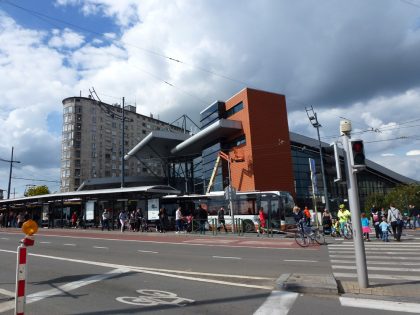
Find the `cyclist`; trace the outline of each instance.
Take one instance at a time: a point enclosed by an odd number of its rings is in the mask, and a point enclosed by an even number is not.
[[[303,211],[297,206],[296,205],[293,209],[293,216],[295,220],[296,224],[299,224],[301,228],[302,232],[303,230],[303,224],[305,220]]]
[[[351,215],[350,211],[346,209],[344,204],[340,204],[338,214],[337,212],[337,216],[339,220],[340,225],[340,229],[341,235],[345,236],[344,231],[345,225],[349,222],[350,222]]]

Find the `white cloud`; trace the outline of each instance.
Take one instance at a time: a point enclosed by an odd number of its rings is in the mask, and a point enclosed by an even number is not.
[[[84,42],[84,37],[81,35],[70,30],[66,28],[63,31],[59,30],[53,30],[53,35],[49,41],[48,43],[50,47],[57,48],[71,48],[73,49],[81,46]]]
[[[412,150],[410,151],[409,151],[405,154],[408,156],[420,156],[420,150]]]

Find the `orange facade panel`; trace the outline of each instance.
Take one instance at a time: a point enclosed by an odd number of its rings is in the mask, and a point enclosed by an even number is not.
[[[229,119],[242,121],[243,133],[246,139],[246,143],[237,148],[236,156],[239,149],[244,157],[244,162],[232,162],[231,167],[232,184],[235,188],[241,191],[254,190],[283,190],[294,193],[294,183],[286,105],[285,97],[282,95],[251,89],[244,89],[226,102],[226,110],[228,111],[241,102],[243,103],[243,109],[232,115]],[[229,155],[234,156],[234,150],[232,149]]]

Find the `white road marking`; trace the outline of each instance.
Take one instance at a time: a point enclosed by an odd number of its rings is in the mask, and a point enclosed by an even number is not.
[[[405,275],[397,275],[377,274],[369,274],[369,279],[373,279],[392,280],[403,280],[416,281],[420,281],[420,277],[419,276]],[[339,273],[333,272],[333,275],[337,278],[357,278],[357,274],[355,273]]]
[[[375,261],[367,260],[368,265],[394,265],[414,266],[419,266],[419,262],[401,262],[379,261]],[[355,264],[355,260],[336,260],[334,259],[329,261],[336,264],[338,263],[351,264]]]
[[[0,238],[0,239],[5,240],[9,240],[9,238],[3,237]]]
[[[155,251],[142,250],[138,250],[138,252],[144,253],[148,253],[157,254],[159,253]]]
[[[233,259],[240,260],[243,258],[239,257],[235,257],[223,256],[212,256],[212,258],[221,259]]]
[[[367,266],[368,271],[369,270],[382,271],[387,271],[406,272],[420,272],[420,269],[418,268],[399,268],[385,267],[381,267]],[[356,266],[332,265],[332,269],[357,269],[357,267]]]
[[[52,242],[45,241],[41,241],[38,243],[45,244],[49,244]]]
[[[409,252],[414,252],[419,248],[386,248],[388,247],[380,248],[366,248],[365,246],[365,251],[374,252],[383,252],[390,251]],[[329,248],[330,253],[331,252],[336,251],[348,252],[346,251],[354,251],[354,248],[352,247],[350,248]]]
[[[400,255],[404,254],[405,255],[417,255],[419,254],[412,251],[402,253],[398,251],[373,251],[371,250],[367,253],[371,253],[379,255],[380,254],[387,254],[391,255],[395,254]],[[346,255],[344,254],[349,254],[354,251],[353,250],[349,252],[350,251],[346,251],[341,250],[337,251],[329,251],[329,253],[334,254],[341,254]],[[389,258],[387,257],[386,257],[387,259]]]
[[[389,260],[420,260],[420,257],[409,257],[391,256],[387,256],[386,259]],[[355,258],[355,256],[353,255],[345,255],[341,254],[343,255],[328,255],[332,258]],[[367,258],[370,259],[382,259],[385,257],[381,256],[369,255],[369,253],[367,253]],[[396,263],[398,263],[397,261]]]
[[[420,245],[408,244],[396,244],[390,245],[392,244],[387,244],[382,247],[378,247],[378,244],[374,244],[370,243],[368,244],[364,244],[364,247],[367,248],[387,248],[385,249],[394,248],[408,248],[408,249],[412,248],[417,249],[415,248],[420,248]],[[345,244],[347,245],[328,245],[328,248],[335,248],[333,249],[342,248],[352,248],[355,246],[348,244],[350,245]]]
[[[420,304],[414,303],[398,302],[382,300],[377,300],[360,298],[340,297],[339,299],[342,306],[361,308],[374,309],[390,311],[401,312],[414,313],[418,314],[420,309]]]
[[[270,295],[266,300],[254,313],[254,315],[286,315],[292,307],[297,298],[299,294],[292,292],[276,291],[272,291]]]
[[[116,276],[130,271],[127,269],[114,269],[104,274],[101,274],[89,277],[85,279],[80,280],[64,284],[56,288],[38,292],[31,294],[26,297],[26,304],[35,302],[51,297],[58,295],[62,295],[64,292],[68,292],[84,286]],[[14,309],[15,305],[13,300],[0,304],[0,312],[3,312]]]
[[[108,249],[108,247],[97,246],[93,246],[93,248],[100,249]]]
[[[319,261],[313,260],[282,260],[285,262],[317,262]]]
[[[132,266],[121,265],[102,262],[83,260],[73,259],[65,257],[61,257],[38,254],[30,253],[30,256],[38,257],[76,263],[99,266],[110,268],[119,269],[126,269],[137,272],[142,273],[159,275],[169,277],[195,281],[212,283],[221,284],[232,286],[252,288],[267,290],[271,290],[273,286],[251,285],[231,282],[216,280],[205,278],[195,278],[195,277],[176,275],[179,274],[200,275],[204,275],[216,277],[221,277],[245,279],[276,280],[271,278],[261,277],[245,276],[225,274],[221,274],[201,273],[185,271],[170,270]],[[16,254],[16,251],[0,249],[0,252],[4,252]]]
[[[76,246],[76,244],[68,243],[64,244],[62,245],[64,246]]]
[[[15,292],[10,291],[5,289],[0,288],[0,294],[5,295],[11,297],[15,297]]]

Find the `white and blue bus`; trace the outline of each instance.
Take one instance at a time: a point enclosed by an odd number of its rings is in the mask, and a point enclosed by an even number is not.
[[[278,191],[251,191],[249,192],[237,192],[232,199],[233,211],[234,219],[242,219],[243,228],[247,232],[256,231],[259,225],[259,209],[262,208],[264,212],[267,224],[272,228],[279,229],[281,224],[287,224],[293,221],[292,214],[292,210],[295,204],[290,192]],[[172,218],[178,206],[180,206],[183,216],[191,215],[195,216],[197,207],[200,206],[207,211],[209,223],[213,219],[217,220],[217,212],[223,206],[225,209],[225,219],[227,227],[232,225],[232,211],[229,206],[230,202],[226,196],[224,191],[217,191],[207,194],[199,195],[195,194],[185,195],[168,195],[160,198],[160,207],[166,208],[168,215]]]

